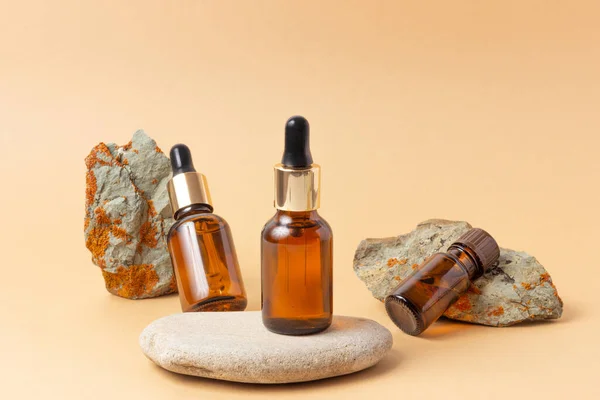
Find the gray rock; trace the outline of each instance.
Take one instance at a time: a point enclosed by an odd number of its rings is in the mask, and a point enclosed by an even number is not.
[[[86,244],[92,255],[92,261],[101,268],[107,290],[116,295],[133,299],[153,297],[175,292],[176,286],[172,267],[166,244],[166,238],[172,221],[166,185],[171,176],[170,162],[152,139],[139,129],[133,136],[132,141],[123,146],[101,143],[94,147],[85,160],[87,168],[84,233]]]
[[[316,380],[355,372],[369,367],[380,361],[392,345],[392,335],[387,329],[375,322],[367,319],[339,316],[334,316],[332,326],[324,332],[306,336],[288,336],[271,333],[263,326],[260,312],[194,313],[177,314],[158,319],[145,328],[140,337],[140,345],[146,356],[161,367],[176,373],[238,382],[275,384]]]
[[[508,326],[527,320],[555,319],[561,317],[563,304],[549,274],[535,258],[527,253],[501,248],[499,263],[471,285],[469,291],[447,310],[444,316],[457,320],[492,326]],[[363,240],[357,248],[354,259],[354,271],[376,298],[381,301],[405,278],[428,257],[437,252],[446,251],[450,244],[471,227],[467,222],[438,220],[430,220],[419,224],[415,230],[407,234],[391,238]]]

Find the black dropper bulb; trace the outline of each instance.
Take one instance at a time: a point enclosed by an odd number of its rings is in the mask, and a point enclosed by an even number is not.
[[[182,144],[175,144],[171,149],[170,154],[170,158],[173,176],[183,173],[188,172],[196,172],[193,163],[191,153],[189,149],[186,145]]]
[[[309,167],[313,162],[312,156],[310,151],[309,136],[310,130],[308,121],[303,116],[293,116],[286,122],[285,135],[285,147],[281,163],[286,167],[299,168]]]

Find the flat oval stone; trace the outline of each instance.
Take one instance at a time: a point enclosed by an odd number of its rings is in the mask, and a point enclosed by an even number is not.
[[[309,381],[353,373],[374,365],[383,358],[392,345],[392,334],[385,328],[373,320],[334,315],[331,327],[321,333],[304,336],[288,336],[272,333],[263,326],[260,311],[248,312],[205,312],[176,314],[158,319],[145,328],[140,337],[140,345],[146,356],[161,367],[176,373],[223,380],[251,383],[285,383]]]

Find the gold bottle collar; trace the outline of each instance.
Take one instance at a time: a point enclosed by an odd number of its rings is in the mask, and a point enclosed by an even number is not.
[[[212,202],[206,178],[203,174],[195,172],[186,172],[175,175],[168,183],[167,186],[171,207],[174,215],[179,210],[193,204],[206,204],[212,207]]]
[[[274,204],[277,209],[287,211],[309,211],[318,209],[320,206],[320,166],[316,164],[312,164],[309,168],[297,169],[287,167],[281,164],[277,164],[274,168],[274,181],[275,197]]]

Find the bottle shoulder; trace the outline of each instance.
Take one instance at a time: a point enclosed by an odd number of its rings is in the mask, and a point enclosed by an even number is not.
[[[263,229],[272,226],[289,226],[306,227],[317,226],[326,228],[331,230],[331,227],[325,219],[315,211],[308,213],[286,213],[278,211],[266,222]]]
[[[329,223],[323,217],[319,215],[319,220],[322,226],[329,230],[331,233],[332,231],[332,229]]]
[[[264,226],[262,232],[263,239],[276,242],[286,237],[304,237],[308,236],[325,240],[330,240],[332,237],[332,231],[330,226],[327,221],[315,212],[305,215],[295,215],[292,213],[285,213],[277,212]]]
[[[229,226],[226,220],[222,217],[216,214],[206,212],[208,213],[200,213],[187,216],[176,221],[171,227],[169,231],[168,237],[170,237],[182,227],[190,224],[195,225],[195,229],[198,231],[212,231],[225,228]]]

